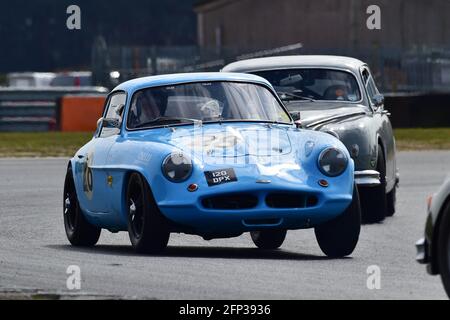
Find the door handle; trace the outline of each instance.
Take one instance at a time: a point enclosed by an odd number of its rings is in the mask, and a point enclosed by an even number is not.
[[[85,155],[79,155],[77,156],[80,160],[81,159],[85,158]]]

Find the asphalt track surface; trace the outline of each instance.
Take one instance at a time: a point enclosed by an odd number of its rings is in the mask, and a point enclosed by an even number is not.
[[[398,155],[401,183],[398,193],[398,209],[396,215],[382,223],[363,226],[358,247],[350,258],[332,260],[325,257],[316,243],[313,230],[290,231],[281,251],[261,252],[255,249],[248,234],[232,239],[206,241],[196,236],[172,234],[167,252],[161,256],[141,256],[134,253],[126,233],[114,234],[104,231],[97,246],[88,250],[71,247],[65,237],[62,214],[62,189],[67,159],[0,159],[0,292],[44,292],[52,294],[109,297],[173,299],[447,299],[439,277],[428,276],[424,267],[415,262],[415,241],[422,236],[426,214],[426,197],[435,191],[450,171],[450,151],[430,151],[425,152],[402,152]],[[68,265],[78,265],[81,270],[81,291],[69,291],[66,286]],[[381,289],[367,289],[367,267],[377,264],[381,271]]]

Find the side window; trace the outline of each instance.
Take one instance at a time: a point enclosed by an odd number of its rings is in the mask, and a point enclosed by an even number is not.
[[[117,120],[121,125],[122,121],[122,117],[126,100],[126,93],[118,93],[110,96],[109,101],[107,105],[105,114],[104,118],[106,119]],[[108,136],[116,135],[120,133],[120,129],[113,126],[109,126],[104,124],[101,130],[100,137],[110,137]]]
[[[363,69],[362,74],[366,91],[369,99],[372,105],[374,104],[374,98],[379,92],[377,88],[374,80],[369,70],[367,69]]]

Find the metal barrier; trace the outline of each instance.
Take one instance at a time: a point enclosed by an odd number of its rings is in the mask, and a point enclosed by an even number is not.
[[[94,131],[97,118],[102,114],[101,113],[103,103],[107,90],[103,88],[95,88],[87,89],[79,88],[25,89],[0,88],[0,131],[23,131],[27,132],[60,130],[71,131]],[[394,128],[409,127],[450,127],[450,93],[442,92],[431,92],[429,93],[396,93],[386,94],[386,109],[392,113],[391,121]],[[63,99],[65,108],[63,113],[62,106]]]
[[[410,93],[388,94],[385,95],[385,107],[391,114],[391,122],[394,128],[411,128],[420,127],[424,128],[441,127],[450,127],[450,93],[440,92],[432,92],[430,93]]]
[[[70,87],[58,88],[0,88],[0,132],[16,132],[21,131],[26,132],[59,130],[59,119],[60,115],[59,104],[59,99],[66,95],[80,95],[85,96],[103,94],[107,94],[107,89],[100,87],[91,87],[87,88],[79,87]]]
[[[181,72],[218,71],[225,65],[240,59],[280,55],[302,55],[311,54],[342,55],[358,58],[369,64],[380,90],[384,92],[420,92],[437,90],[444,91],[450,91],[450,48],[441,46],[434,48],[416,48],[384,47],[378,46],[354,49],[348,48],[313,48],[299,42],[276,48],[229,47],[213,48],[202,48],[189,46],[183,47],[159,46],[147,47],[112,47],[107,51],[110,57],[112,69],[120,71],[122,81],[141,76]],[[102,60],[91,62],[94,66],[99,64]],[[104,59],[103,55],[98,59]]]

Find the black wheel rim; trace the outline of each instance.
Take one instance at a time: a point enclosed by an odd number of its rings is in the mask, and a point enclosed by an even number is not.
[[[77,206],[77,202],[76,195],[73,184],[70,180],[67,186],[67,191],[65,192],[64,201],[64,216],[67,226],[71,231],[75,230],[76,226],[77,210],[78,210]]]
[[[129,222],[133,236],[137,239],[141,238],[143,232],[144,224],[144,216],[143,199],[143,195],[140,186],[136,183],[134,183],[131,188],[128,199]]]

